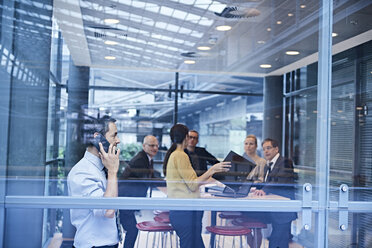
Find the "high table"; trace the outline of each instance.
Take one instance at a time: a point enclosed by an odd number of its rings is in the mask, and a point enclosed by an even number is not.
[[[208,182],[208,184],[202,185],[200,188],[200,197],[206,199],[226,199],[226,197],[218,197],[213,195],[213,193],[218,191],[207,190],[209,191],[207,193],[205,189],[205,188],[212,185],[220,186],[224,185],[220,182],[213,179]],[[248,201],[251,200],[258,200],[256,199],[265,200],[289,200],[291,199],[282,196],[270,194],[263,196],[257,196],[253,195],[254,188],[253,188],[247,197],[237,198],[228,198],[231,199],[237,199],[241,200],[244,199]],[[211,225],[214,226],[216,225],[217,213],[219,211],[211,211]],[[215,240],[215,234],[211,233],[210,240],[210,247],[212,248]],[[166,187],[157,187],[159,191],[160,191],[166,195],[167,195],[167,191]]]

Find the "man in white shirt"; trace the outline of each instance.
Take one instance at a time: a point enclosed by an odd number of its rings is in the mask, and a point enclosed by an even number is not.
[[[120,141],[117,134],[116,120],[106,116],[98,120],[98,128],[94,134],[95,138],[101,133],[110,144],[106,153],[101,142],[99,143],[100,151],[92,144],[88,146],[84,156],[70,171],[67,178],[68,191],[70,196],[89,197],[118,197],[118,191],[117,174],[119,166],[119,159],[120,149],[115,150]],[[112,209],[70,209],[71,223],[77,228],[74,240],[74,247],[79,248],[86,248],[97,247],[114,248],[118,247],[119,237],[116,215],[116,210]]]

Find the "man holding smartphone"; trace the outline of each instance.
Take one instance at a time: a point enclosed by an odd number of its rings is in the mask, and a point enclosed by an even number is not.
[[[97,120],[97,127],[93,135],[94,139],[88,147],[83,157],[70,171],[67,178],[68,191],[70,196],[89,197],[118,197],[118,185],[117,174],[119,166],[119,159],[120,149],[116,149],[121,140],[118,137],[117,128],[115,122],[116,120],[107,116]],[[118,247],[119,240],[120,236],[118,230],[115,209],[70,209],[71,223],[77,228],[74,240],[74,248],[97,247],[114,248]],[[101,148],[98,151],[97,147]]]

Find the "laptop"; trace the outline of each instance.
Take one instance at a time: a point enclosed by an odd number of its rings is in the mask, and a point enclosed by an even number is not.
[[[228,186],[225,187],[223,191],[223,192],[214,193],[211,195],[221,197],[240,198],[247,197],[253,184],[254,183],[250,181],[246,181],[237,189],[239,190],[235,190]]]
[[[231,162],[231,166],[228,172],[221,172],[214,174],[216,175],[220,178],[219,181],[224,184],[237,191],[241,185],[245,182],[248,175],[251,171],[256,165],[243,157],[232,151],[231,150],[223,161],[227,161]]]

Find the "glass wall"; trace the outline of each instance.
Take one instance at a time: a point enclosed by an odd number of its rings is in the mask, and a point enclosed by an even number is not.
[[[286,246],[293,247],[369,247],[371,243],[371,155],[372,53],[372,4],[368,1],[303,1],[295,0],[273,1],[185,0],[159,1],[72,1],[66,0],[0,1],[0,107],[0,200],[0,247],[24,247],[26,239],[28,247],[67,247],[78,246],[72,210],[79,209],[89,213],[101,209],[132,210],[123,213],[134,217],[137,223],[160,223],[159,218],[171,210],[171,216],[164,225],[176,232],[171,242],[176,245],[175,236],[182,236],[175,216],[183,211],[199,211],[204,215],[189,227],[202,237],[205,247],[213,247],[213,241],[220,241],[219,247],[245,246],[253,247]],[[119,186],[118,198],[99,197],[71,196],[67,176],[88,150],[99,162],[98,152],[90,143],[96,121],[105,116],[115,117],[120,149]],[[170,130],[175,123],[181,123],[198,132],[197,137],[186,140],[181,147],[188,155],[182,163],[189,173],[179,172],[180,181],[186,190],[173,195],[171,176],[165,177],[163,164],[167,152],[172,146]],[[221,177],[210,177],[213,164],[224,160],[231,150],[244,166],[233,160],[234,175],[228,173]],[[215,235],[217,229],[246,232],[242,239],[229,237],[224,244]],[[197,178],[194,169],[205,165],[208,176],[199,178],[200,184],[195,188],[188,182]],[[262,143],[267,137],[278,141],[278,161],[267,150],[276,148],[275,142],[263,150]],[[258,139],[251,152],[246,136],[252,134]],[[136,158],[142,153],[148,159],[136,168]],[[228,191],[232,188],[234,197],[222,196],[216,189]],[[142,247],[146,239],[142,232],[136,242]],[[253,182],[248,180],[255,165],[258,169]],[[124,224],[126,241],[131,237],[130,228]],[[191,148],[190,139],[195,141],[201,155]],[[158,144],[143,139],[148,135],[156,137]],[[107,180],[102,178],[102,191],[106,190]],[[276,235],[280,236],[285,245],[277,243]],[[181,237],[181,248],[186,241]]]

